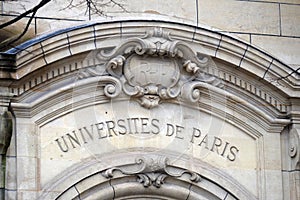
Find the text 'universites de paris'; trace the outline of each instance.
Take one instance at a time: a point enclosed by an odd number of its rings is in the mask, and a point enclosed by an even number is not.
[[[135,118],[126,118],[115,120],[110,120],[97,123],[90,124],[90,125],[81,127],[63,135],[55,140],[55,142],[60,151],[66,153],[73,149],[79,148],[86,144],[107,138],[117,137],[136,134],[144,134],[142,135],[150,134],[155,135],[162,134],[166,137],[181,140],[185,139],[185,137],[189,136],[188,140],[193,144],[212,152],[213,152],[225,158],[230,161],[235,161],[239,152],[239,148],[233,145],[219,137],[215,136],[211,137],[207,134],[201,132],[200,128],[194,127],[189,130],[193,132],[190,134],[186,134],[187,129],[183,126],[178,125],[169,123],[161,124],[159,119],[142,118],[137,117]]]

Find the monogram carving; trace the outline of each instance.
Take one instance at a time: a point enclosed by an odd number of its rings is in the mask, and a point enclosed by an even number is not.
[[[201,181],[200,175],[196,173],[176,167],[170,165],[168,158],[164,157],[157,157],[150,156],[145,158],[143,157],[136,159],[136,163],[130,165],[119,167],[114,167],[106,170],[101,174],[107,178],[112,178],[115,171],[119,171],[123,174],[128,175],[137,175],[137,181],[145,187],[153,186],[159,188],[164,182],[167,177],[171,177],[175,178],[182,177],[183,174],[190,174],[189,180],[193,182],[197,182]]]
[[[210,66],[211,60],[206,56],[202,55],[200,56],[189,47],[188,44],[182,41],[172,39],[169,32],[164,31],[160,28],[157,28],[152,31],[148,32],[143,38],[131,38],[126,40],[117,47],[110,51],[101,50],[97,55],[98,59],[106,61],[105,68],[105,74],[100,69],[97,73],[97,68],[87,70],[81,74],[82,77],[89,76],[103,75],[103,74],[116,78],[121,82],[122,91],[127,95],[138,101],[144,107],[149,109],[156,106],[163,101],[172,99],[179,98],[192,102],[198,101],[200,97],[200,90],[204,83],[212,84],[219,87],[222,83],[215,77],[204,73],[204,69]],[[111,92],[120,91],[110,85]],[[118,96],[114,94],[108,97]],[[117,83],[112,86],[116,87]]]

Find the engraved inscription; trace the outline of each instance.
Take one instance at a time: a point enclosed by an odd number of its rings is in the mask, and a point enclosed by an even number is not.
[[[156,57],[142,56],[134,56],[129,59],[128,66],[127,64],[125,68],[125,76],[131,85],[148,86],[146,85],[154,84],[159,85],[163,87],[170,87],[174,86],[179,78],[179,68],[174,60],[167,58],[163,58],[158,60]]]
[[[123,136],[136,135],[163,135],[167,140],[168,138],[183,141],[187,136],[188,141],[193,145],[199,147],[203,150],[217,154],[227,160],[232,162],[236,160],[240,150],[238,147],[220,137],[214,136],[210,136],[206,133],[203,133],[199,127],[192,127],[192,129],[188,129],[188,128],[179,124],[165,123],[166,124],[161,123],[159,119],[143,117],[136,117],[132,118],[122,118],[115,120],[109,120],[95,123],[81,127],[64,134],[60,137],[55,139],[54,143],[60,151],[66,153],[74,149],[78,149],[87,144],[111,138],[127,139]],[[192,134],[186,134],[191,130],[192,130]]]

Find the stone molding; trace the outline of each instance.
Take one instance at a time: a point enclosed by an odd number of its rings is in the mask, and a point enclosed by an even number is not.
[[[201,82],[205,82],[217,86],[222,86],[221,81],[215,77],[204,73],[204,69],[210,67],[209,57],[202,55],[202,58],[188,46],[185,42],[171,39],[170,32],[165,31],[161,28],[155,28],[148,32],[141,38],[135,37],[127,39],[110,52],[106,54],[103,50],[96,54],[99,60],[107,60],[105,67],[108,74],[120,80],[122,88],[116,88],[116,85],[105,86],[104,90],[107,97],[114,98],[119,94],[115,91],[123,90],[125,94],[131,97],[137,97],[142,106],[149,109],[155,107],[163,100],[168,100],[180,97],[194,103],[200,100],[200,90]],[[78,75],[82,78],[87,78],[91,76],[99,76],[103,75],[103,70],[97,71],[97,67],[95,70],[87,69]]]
[[[121,152],[115,152],[110,155],[101,155],[101,163],[98,159],[84,161],[84,164],[79,167],[73,165],[74,169],[69,169],[68,172],[63,172],[63,179],[59,176],[50,183],[43,187],[38,199],[72,199],[77,197],[86,198],[90,195],[94,198],[102,199],[105,198],[110,199],[138,194],[142,196],[148,194],[177,199],[184,199],[189,196],[198,199],[204,198],[201,191],[205,191],[205,195],[211,195],[210,198],[219,199],[249,199],[249,200],[257,198],[231,177],[221,172],[213,166],[211,166],[198,160],[194,160],[195,167],[194,172],[186,168],[187,158],[183,157],[179,161],[176,155],[166,152],[152,154],[148,154],[133,150],[130,154],[126,156]],[[221,186],[219,185],[226,185],[226,189]]]
[[[207,77],[213,77],[225,82],[229,84],[245,91],[249,93],[249,96],[253,95],[267,104],[265,105],[270,105],[278,111],[284,113],[288,112],[288,106],[286,101],[272,93],[266,89],[264,89],[252,82],[242,79],[237,75],[221,69],[216,73],[213,68],[207,68],[203,69],[204,73],[210,75]],[[79,62],[74,62],[66,65],[55,66],[45,73],[34,77],[20,84],[16,84],[12,85],[10,89],[12,94],[19,96],[35,88],[39,87],[48,82],[56,79],[59,77],[71,75],[73,72],[78,74],[78,70],[83,70],[90,74],[90,77],[92,73],[94,76],[99,75],[93,68],[100,64],[96,62],[92,65],[88,66],[89,65]],[[85,72],[80,72],[83,74]]]
[[[116,19],[108,23],[90,24],[86,25],[59,31],[50,35],[43,36],[18,47],[17,50],[13,49],[6,53],[17,54],[15,72],[10,73],[13,79],[19,79],[36,70],[44,66],[69,56],[96,49],[100,46],[107,37],[104,33],[112,36],[113,40],[118,41],[121,37],[126,38],[134,35],[138,36],[143,35],[151,27],[160,26],[169,29],[173,29],[172,37],[186,41],[193,42],[203,46],[203,53],[226,61],[244,69],[249,72],[256,75],[270,83],[287,94],[295,97],[299,96],[299,78],[296,73],[281,81],[279,85],[276,80],[279,78],[279,74],[284,77],[293,72],[293,69],[257,48],[222,33],[204,28],[200,27],[196,27],[191,24],[181,24],[170,19],[168,22],[164,21],[148,21],[145,19],[140,19],[137,23],[136,19],[120,20]]]
[[[197,183],[197,182],[201,181],[200,175],[194,172],[188,171],[190,170],[185,170],[171,166],[167,157],[164,156],[158,157],[157,156],[153,157],[147,156],[149,157],[140,157],[136,158],[136,163],[131,165],[120,167],[114,167],[106,170],[101,174],[106,178],[114,178],[114,171],[119,171],[125,175],[133,175],[137,176],[137,181],[145,187],[153,186],[159,189],[164,182],[167,177],[172,177],[174,178],[181,177],[185,174],[190,174],[189,181]]]
[[[26,118],[31,118],[40,127],[41,127],[49,122],[74,110],[93,105],[106,103],[110,102],[110,96],[114,97],[121,92],[121,83],[118,79],[111,76],[96,76],[80,80],[75,83],[60,87],[49,93],[45,96],[41,96],[33,102],[16,103],[11,103],[14,113],[17,117]],[[284,126],[291,122],[287,119],[277,119],[246,101],[235,95],[206,83],[201,82],[196,85],[202,92],[202,99],[213,99],[222,107],[226,105],[228,109],[229,109],[238,103],[244,105],[244,108],[235,109],[236,114],[240,114],[241,116],[245,116],[252,121],[260,122],[255,125],[259,125],[264,131],[280,132]],[[210,105],[203,102],[199,102],[192,104],[183,99],[180,103],[183,106],[191,107],[197,109],[207,112],[227,121],[240,128],[254,138],[258,138],[264,134],[264,133],[253,127],[249,124],[242,121],[237,117],[228,112],[216,107],[211,109]],[[99,89],[94,93],[90,93],[90,89],[99,87],[100,84],[104,89]],[[84,99],[78,98],[77,95],[80,96],[84,95]],[[209,90],[209,94],[205,94],[205,90]],[[121,100],[124,100],[124,97],[117,97]],[[224,101],[224,97],[226,97],[227,101]],[[177,101],[172,103],[178,104]],[[53,105],[56,108],[53,110]]]
[[[47,65],[59,61],[68,56],[74,56],[94,50],[99,46],[114,48],[119,48],[106,45],[113,43],[123,45],[131,41],[143,41],[145,45],[153,45],[151,39],[159,37],[151,37],[145,38],[145,32],[150,33],[158,22],[153,22],[142,28],[134,22],[127,22],[122,23],[122,33],[117,29],[112,25],[118,26],[118,22],[113,22],[106,24],[95,24],[83,26],[76,29],[69,29],[66,33],[62,31],[57,35],[54,34],[49,37],[35,41],[30,45],[22,47],[25,51],[18,51],[16,58],[17,63],[14,72],[10,72],[12,78],[19,80],[13,83],[10,87],[10,92],[17,96],[21,95],[48,82],[76,73],[80,70],[94,67],[98,65],[104,65],[96,60],[88,60],[84,62],[80,59],[76,62],[54,65],[49,68],[45,68],[42,73],[35,74],[35,72]],[[160,25],[168,34],[165,45],[176,44],[184,44],[189,47],[185,51],[193,53],[191,55],[202,53],[208,56],[212,56],[233,64],[240,68],[258,76],[257,78],[270,83],[290,96],[297,96],[297,77],[291,76],[285,80],[281,80],[279,84],[275,81],[279,74],[286,75],[291,72],[281,63],[275,60],[271,57],[261,52],[255,48],[220,33],[201,28],[195,29],[188,25],[167,23],[162,21]],[[209,76],[204,78],[207,80],[212,77],[224,81],[233,87],[236,87],[249,93],[249,96],[254,96],[267,105],[273,107],[277,112],[284,113],[288,112],[288,105],[287,101],[272,92],[267,88],[262,88],[255,83],[242,79],[237,75],[230,72],[222,70],[218,71],[211,67],[201,67],[201,71]],[[188,69],[200,64],[198,59],[197,63],[192,59],[184,58],[182,65],[189,66]],[[107,56],[112,59],[107,61],[107,66],[114,63],[117,59],[122,59],[120,51],[119,55],[115,55],[115,58]],[[154,107],[149,101],[149,99],[140,97],[141,103],[148,107]],[[105,27],[110,31],[106,34],[113,36],[108,38],[99,32],[105,32]],[[201,46],[201,51],[199,51],[197,45]],[[199,96],[196,89],[194,95]],[[177,25],[183,30],[178,31]],[[194,34],[194,38],[187,38]],[[64,39],[67,33],[68,40]],[[116,37],[122,34],[122,38]],[[79,48],[84,45],[87,48]],[[71,50],[76,47],[77,51]],[[99,49],[95,51],[101,51],[104,49]],[[130,61],[133,58],[126,58]],[[199,71],[194,71],[199,75]],[[272,73],[272,69],[277,72]],[[27,53],[31,50],[31,54]],[[276,67],[280,66],[277,70]]]
[[[8,102],[16,118],[31,123],[37,130],[49,122],[75,110],[112,101],[136,100],[143,106],[150,109],[162,102],[173,103],[206,112],[225,120],[237,127],[255,140],[257,147],[258,160],[268,161],[264,155],[269,155],[266,138],[272,134],[278,136],[284,127],[291,122],[287,113],[291,107],[286,106],[286,102],[290,102],[289,96],[299,95],[297,77],[293,75],[282,81],[282,85],[275,85],[272,80],[276,79],[281,72],[285,74],[289,73],[282,63],[256,49],[224,35],[203,29],[176,24],[160,22],[151,22],[144,27],[140,24],[131,21],[122,23],[122,34],[110,23],[104,25],[96,24],[65,32],[37,43],[23,51],[19,51],[17,57],[17,64],[10,73],[13,81],[10,92],[14,94],[13,102]],[[52,179],[48,186],[41,186],[45,192],[53,193],[55,198],[68,199],[70,194],[80,197],[104,185],[115,192],[114,187],[119,188],[124,184],[135,189],[163,191],[170,186],[183,187],[192,195],[193,189],[199,189],[208,182],[222,191],[225,195],[215,198],[224,199],[231,198],[246,199],[256,199],[250,193],[232,178],[210,166],[202,170],[203,165],[197,165],[200,169],[186,167],[186,163],[176,164],[168,162],[168,157],[152,157],[147,154],[142,157],[127,162],[122,157],[122,163],[106,160],[106,164],[100,163],[93,172],[89,171],[90,167],[84,164],[80,170],[70,167],[70,174],[64,170],[58,180]],[[132,66],[144,57],[151,61],[168,61],[170,70],[173,77],[165,80],[145,82],[140,77],[136,78],[135,71]],[[207,57],[212,56],[232,64],[248,75],[258,73],[253,79],[260,77],[259,81],[264,81],[264,85],[272,85],[281,91],[268,91],[250,83],[229,71],[225,71],[214,72]],[[291,130],[289,144],[289,156],[295,165],[299,165],[299,133]],[[262,184],[262,188],[256,195],[262,198],[267,190],[263,185],[272,179],[266,178],[264,170],[258,172],[257,181]],[[235,93],[233,89],[247,93],[252,99],[259,98],[254,102],[265,103],[272,106],[271,113],[261,108],[239,93]],[[85,64],[78,58],[94,49],[99,61],[87,59]],[[218,78],[228,83],[227,91],[219,86]],[[71,63],[63,60],[67,56],[80,61]],[[94,188],[85,182],[96,179]],[[163,29],[154,29],[158,24],[163,25]],[[265,162],[261,162],[258,166],[263,170]],[[50,84],[51,92],[43,90]],[[36,58],[30,56],[30,51],[36,53]],[[210,37],[217,40],[203,41]],[[208,101],[214,101],[215,105],[210,105]],[[84,175],[75,174],[82,171]],[[275,65],[283,65],[276,69]],[[283,97],[278,100],[276,95]],[[38,49],[43,53],[37,54]],[[282,91],[287,93],[281,96]],[[175,98],[182,100],[176,102]]]

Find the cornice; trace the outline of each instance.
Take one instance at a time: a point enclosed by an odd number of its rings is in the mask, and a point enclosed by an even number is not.
[[[120,41],[129,37],[137,37],[142,36],[150,29],[154,27],[161,27],[171,32],[170,35],[174,39],[188,42],[192,45],[201,45],[201,53],[224,60],[237,66],[255,75],[259,78],[265,80],[279,89],[288,95],[294,97],[300,97],[299,75],[295,73],[289,76],[293,72],[292,68],[260,49],[221,32],[218,30],[213,30],[206,27],[200,27],[195,24],[184,21],[179,22],[171,18],[159,18],[151,16],[150,17],[130,18],[115,18],[110,21],[92,23],[61,30],[53,33],[44,35],[29,41],[17,47],[6,52],[6,54],[12,54],[16,55],[16,72],[11,72],[11,77],[15,79],[19,79],[38,69],[67,57],[79,54],[80,53],[96,49],[102,46],[107,46]]]
[[[128,101],[130,97],[121,92],[122,85],[119,79],[109,76],[96,76],[75,81],[71,79],[65,85],[61,87],[61,83],[57,83],[57,87],[53,86],[53,90],[45,93],[36,97],[31,96],[27,101],[13,102],[11,104],[12,109],[17,118],[32,118],[39,127],[43,126],[55,119],[77,110],[101,104],[109,103],[112,98],[116,101]],[[180,104],[180,106],[184,106],[207,113],[226,121],[241,129],[253,138],[259,138],[266,132],[280,133],[284,126],[290,123],[290,119],[280,119],[273,116],[251,104],[250,102],[222,89],[203,82],[199,82],[196,89],[200,91],[200,99],[195,102],[191,102],[188,98],[180,98],[173,101],[170,99],[162,103],[169,103]],[[139,102],[139,96],[130,98]],[[246,116],[247,122],[243,121]],[[234,115],[230,112],[235,111]],[[114,91],[112,94],[108,91]],[[153,108],[144,108],[148,110]],[[28,102],[29,99],[32,101]],[[189,93],[194,93],[190,91]]]
[[[162,103],[173,101],[178,98],[182,104],[193,105],[196,110],[198,105],[202,105],[202,109],[210,109],[210,105],[202,102],[201,97],[205,98],[205,91],[208,90],[207,99],[212,98],[221,105],[239,111],[240,116],[246,116],[267,132],[273,126],[272,131],[279,132],[287,124],[291,122],[287,119],[280,119],[276,113],[286,113],[287,107],[281,102],[272,97],[272,91],[264,91],[246,82],[241,78],[217,69],[218,68],[210,57],[197,51],[197,46],[190,46],[187,41],[175,39],[174,32],[168,28],[160,28],[149,26],[146,33],[138,37],[130,37],[119,41],[116,47],[104,48],[95,50],[83,60],[67,65],[58,65],[39,75],[40,79],[29,80],[13,89],[12,93],[16,94],[15,102],[11,104],[16,114],[22,117],[32,117],[37,116],[37,124],[42,125],[55,117],[89,105],[103,103],[110,99],[116,99],[121,95],[135,100],[143,107],[151,109]],[[226,81],[230,83],[227,87],[237,86],[248,92],[250,96],[257,96],[275,109],[275,115],[257,107],[237,93],[225,91],[222,81]],[[211,112],[222,118],[227,118],[236,124],[242,124],[241,120],[215,107]],[[261,133],[245,123],[244,128],[255,135],[254,137],[259,137]],[[88,94],[92,91],[98,93],[86,98],[80,99],[76,97]],[[59,108],[61,97],[63,97],[63,106]],[[45,113],[47,109],[55,106],[56,110],[51,109]],[[42,112],[42,118],[38,117]]]

